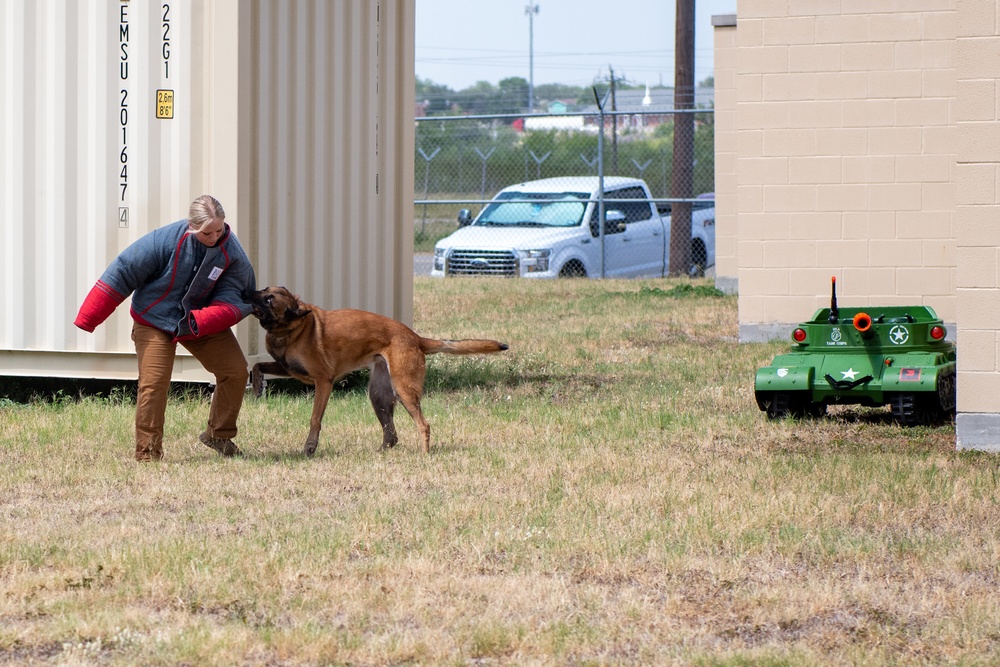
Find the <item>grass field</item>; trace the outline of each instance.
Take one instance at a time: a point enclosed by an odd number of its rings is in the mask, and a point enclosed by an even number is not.
[[[415,280],[415,329],[432,337],[492,337],[509,342],[509,352],[485,358],[431,357],[424,407],[432,428],[432,453],[421,454],[415,428],[403,410],[397,412],[400,446],[379,453],[380,431],[360,383],[350,381],[332,397],[315,459],[302,457],[311,397],[293,385],[272,385],[267,398],[245,402],[238,441],[248,457],[224,461],[196,441],[209,409],[205,395],[191,391],[173,397],[168,407],[164,462],[139,465],[131,460],[133,406],[127,392],[20,403],[0,398],[0,664],[189,665],[991,665],[1000,653],[1000,491],[996,456],[955,452],[953,427],[901,429],[883,411],[842,407],[823,420],[766,422],[753,400],[753,372],[787,344],[737,344],[736,298],[711,295],[708,281],[622,281]]]

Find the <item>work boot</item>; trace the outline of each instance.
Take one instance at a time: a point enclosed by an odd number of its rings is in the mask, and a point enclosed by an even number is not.
[[[206,431],[199,434],[199,440],[205,445],[225,457],[242,456],[242,452],[231,439],[212,438]]]

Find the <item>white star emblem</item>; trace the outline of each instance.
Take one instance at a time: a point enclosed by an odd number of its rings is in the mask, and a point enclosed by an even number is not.
[[[894,326],[890,331],[890,341],[894,344],[900,345],[906,343],[908,339],[909,333],[905,327],[899,326]]]
[[[848,379],[852,381],[856,379],[858,372],[853,370],[854,369],[850,367],[848,371],[842,371],[843,379],[846,380]]]

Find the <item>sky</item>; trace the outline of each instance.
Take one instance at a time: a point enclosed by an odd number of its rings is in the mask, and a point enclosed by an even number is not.
[[[530,81],[533,70],[534,85],[557,83],[585,87],[609,78],[609,67],[614,68],[616,78],[624,76],[629,83],[673,86],[675,0],[416,0],[415,75],[458,91],[485,80],[495,85],[502,79],[518,76]],[[696,0],[695,81],[699,82],[713,75],[713,15],[736,13],[736,0]],[[531,3],[539,8],[530,18],[526,8]],[[529,56],[533,40],[533,59]]]

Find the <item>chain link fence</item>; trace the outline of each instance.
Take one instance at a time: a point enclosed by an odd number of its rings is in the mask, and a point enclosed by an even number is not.
[[[414,218],[416,252],[448,255],[468,251],[480,259],[497,250],[509,253],[505,275],[585,275],[593,277],[612,275],[665,275],[669,267],[671,212],[686,227],[688,217],[692,226],[691,271],[703,271],[714,263],[714,111],[708,108],[690,111],[660,111],[433,117],[416,118]],[[560,248],[518,246],[543,243],[532,239],[554,229],[571,237],[574,230],[582,235],[569,245],[601,246],[591,257],[559,257]],[[475,273],[446,269],[460,264],[443,257],[435,259],[435,274]],[[527,252],[549,250],[547,270],[536,270],[547,262],[531,262]],[[675,156],[674,133],[686,132],[684,155]],[[603,193],[592,186],[604,175]],[[489,203],[499,193],[505,204]],[[465,234],[465,239],[452,239],[457,231]],[[535,271],[526,271],[525,263],[535,265]],[[460,222],[462,209],[469,214]],[[449,249],[439,252],[443,242]],[[630,260],[627,254],[642,255]],[[547,179],[543,184],[527,183]]]

